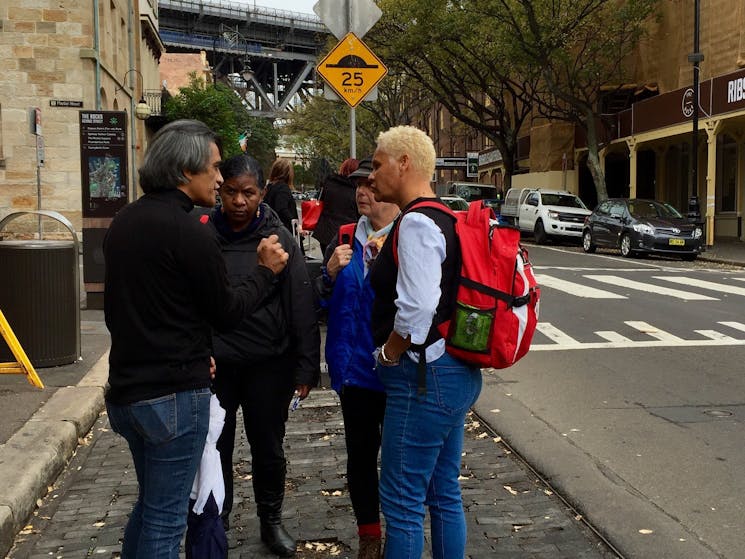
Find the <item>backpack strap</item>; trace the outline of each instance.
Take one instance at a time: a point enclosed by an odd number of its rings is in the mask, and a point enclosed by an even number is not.
[[[354,237],[355,237],[357,223],[355,222],[340,225],[338,232],[338,245],[347,244],[353,246]]]
[[[398,231],[401,221],[406,214],[418,208],[428,207],[438,210],[449,215],[454,219],[456,219],[455,213],[447,206],[436,198],[428,199],[416,203],[402,213],[396,221],[393,230],[392,246],[394,263],[398,267],[399,262],[398,259],[397,247],[398,243]]]
[[[455,213],[447,206],[437,198],[432,198],[417,202],[403,212],[396,221],[393,229],[392,248],[394,262],[397,268],[399,264],[397,248],[398,240],[398,230],[404,215],[418,208],[432,208],[447,214],[456,219]],[[422,345],[418,351],[419,359],[417,366],[417,395],[423,399],[426,395],[426,346]]]

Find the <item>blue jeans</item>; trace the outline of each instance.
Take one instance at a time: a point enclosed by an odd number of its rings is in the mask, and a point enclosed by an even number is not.
[[[427,392],[424,398],[417,395],[417,364],[404,355],[397,366],[389,367],[378,365],[377,372],[385,388],[387,396],[382,441],[380,489],[381,508],[386,520],[385,559],[420,559],[423,550],[425,505],[430,509],[433,559],[459,559],[465,556],[466,528],[459,483],[465,416],[478,397],[482,382],[480,369],[465,364],[447,354],[427,366]]]
[[[126,405],[117,405],[107,401],[107,409],[112,429],[126,440],[131,451],[139,485],[139,494],[125,530],[121,558],[178,559],[180,542],[186,527],[190,491],[203,451],[209,423],[210,390],[205,388],[175,393]]]

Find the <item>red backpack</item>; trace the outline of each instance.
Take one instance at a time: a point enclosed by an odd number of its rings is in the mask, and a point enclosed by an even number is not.
[[[527,353],[537,324],[540,290],[533,275],[527,252],[520,244],[520,232],[515,228],[497,224],[493,212],[480,201],[471,202],[468,212],[454,212],[435,199],[415,203],[407,212],[417,208],[428,207],[440,210],[455,218],[455,229],[462,255],[459,285],[456,298],[456,308],[451,318],[436,326],[445,340],[448,353],[465,362],[484,368],[505,368],[515,363]],[[393,237],[394,260],[398,266],[397,246],[399,218]]]

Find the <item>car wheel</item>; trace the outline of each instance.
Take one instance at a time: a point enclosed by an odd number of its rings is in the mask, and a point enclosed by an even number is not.
[[[583,248],[586,253],[594,253],[597,247],[593,242],[591,233],[588,229],[583,233],[582,242]]]
[[[624,234],[621,238],[620,245],[620,249],[622,256],[626,257],[630,257],[634,256],[633,250],[631,248],[631,238],[628,234]]]
[[[547,237],[544,226],[542,221],[537,221],[534,228],[534,236],[536,243],[541,244],[545,244],[547,241]]]

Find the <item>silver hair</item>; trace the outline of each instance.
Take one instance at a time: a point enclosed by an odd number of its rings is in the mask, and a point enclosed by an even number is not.
[[[209,163],[211,146],[214,142],[220,150],[221,145],[218,135],[202,122],[195,120],[177,120],[166,125],[155,135],[148,147],[143,164],[139,170],[140,184],[144,192],[175,189],[189,181],[183,172],[197,173],[205,170]]]

